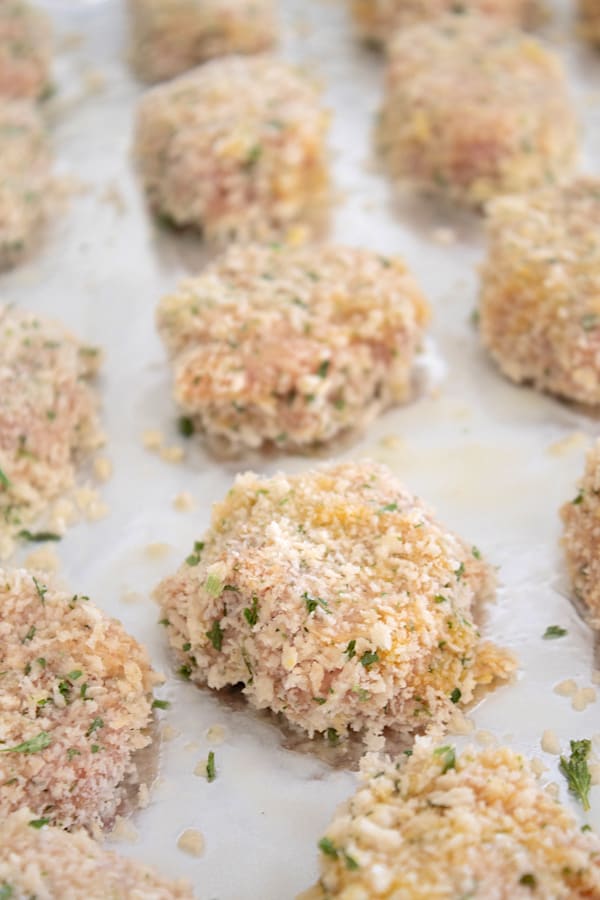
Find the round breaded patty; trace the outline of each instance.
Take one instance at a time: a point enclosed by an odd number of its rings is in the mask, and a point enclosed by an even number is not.
[[[174,77],[211,58],[234,53],[254,53],[267,49],[274,43],[276,35],[275,0],[171,0],[167,3],[162,0],[129,0],[132,37],[132,56],[136,71],[145,80],[158,81]]]
[[[96,372],[100,359],[98,349],[81,344],[59,324],[22,310],[0,305],[0,537],[14,536],[46,510],[52,501],[73,485],[77,463],[85,454],[99,445],[103,439],[97,420],[98,400],[90,382]]]
[[[403,262],[362,250],[331,246],[292,249],[252,245],[232,248],[205,269],[200,276],[183,282],[177,291],[162,300],[158,310],[158,327],[174,363],[175,399],[184,413],[211,438],[225,439],[230,445],[256,447],[269,442],[290,450],[328,441],[343,431],[361,427],[385,407],[408,399],[413,365],[429,315],[427,304]]]
[[[516,30],[504,29],[492,18],[474,14],[447,14],[434,21],[402,30],[390,41],[385,96],[377,132],[380,153],[393,178],[442,193],[461,203],[479,207],[495,195],[517,192],[547,184],[569,173],[576,159],[577,127],[567,92],[563,68],[558,58],[532,38]]]
[[[50,23],[45,15],[22,0],[4,0],[0,5],[0,97],[7,98],[40,99],[50,90],[50,74],[52,43]]]
[[[266,237],[293,223],[311,216],[326,202],[328,191],[328,166],[326,144],[329,116],[320,105],[318,92],[307,78],[286,63],[268,56],[233,57],[215,60],[176,79],[149,91],[140,103],[134,148],[151,207],[177,226],[193,226],[202,230],[207,238],[225,241],[233,237]]]
[[[168,624],[168,636],[186,676],[213,689],[242,683],[250,705],[270,709],[306,731],[344,735],[350,730],[379,735],[385,727],[407,735],[448,721],[453,711],[472,699],[475,687],[509,677],[515,665],[512,655],[480,639],[474,619],[475,605],[493,591],[493,573],[477,551],[443,528],[420,500],[408,493],[386,468],[365,461],[330,465],[290,477],[281,474],[269,479],[250,473],[239,476],[224,501],[214,507],[210,529],[175,575],[164,580],[155,592]]]
[[[462,11],[476,11],[493,17],[502,24],[512,26],[529,26],[538,19],[540,12],[540,4],[535,0],[467,0],[459,4],[452,0],[348,0],[361,38],[377,44],[385,44],[396,29],[408,27],[416,23],[434,20],[446,12],[457,11],[459,6]]]
[[[152,687],[160,680],[151,668],[145,651],[117,622],[106,617],[86,596],[69,594],[55,585],[47,574],[5,569],[0,570],[0,790],[0,819],[23,805],[61,827],[110,825],[123,798],[123,780],[135,778],[134,753],[151,743],[147,728],[151,719]]]
[[[35,108],[25,101],[0,101],[0,170],[2,174],[0,181],[0,270],[13,266],[28,252],[38,236],[40,228],[48,214],[52,185],[50,167],[51,156],[46,132],[41,119]]]
[[[577,597],[587,605],[594,619],[600,625],[600,441],[597,441],[588,454],[583,478],[579,481],[576,496],[562,507],[561,514],[564,525],[563,541],[569,572]]]
[[[362,783],[354,797],[340,807],[319,846],[321,853],[321,884],[302,896],[302,900],[450,900],[530,900],[531,896],[548,900],[573,900],[600,897],[600,839],[592,832],[582,833],[574,817],[541,787],[528,760],[505,747],[480,751],[470,748],[458,755],[450,745],[435,747],[429,740],[419,739],[410,756],[392,760],[371,755],[362,762]]]
[[[563,186],[550,188],[528,195],[503,198],[495,202],[489,211],[487,257],[483,266],[480,300],[481,335],[484,344],[505,375],[514,381],[532,383],[536,388],[593,406],[600,405],[600,179],[581,177]]]
[[[600,45],[600,7],[596,0],[578,0],[578,6],[580,25],[580,31],[585,38],[596,45]]]
[[[46,825],[29,810],[23,808],[0,821],[0,897],[14,900],[74,900],[193,900],[192,888],[185,882],[167,880],[149,867],[105,850],[84,832],[69,834],[58,828]]]

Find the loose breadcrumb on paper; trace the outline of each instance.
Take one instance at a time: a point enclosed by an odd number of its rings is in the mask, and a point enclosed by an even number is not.
[[[224,500],[213,508],[211,527],[176,574],[162,581],[155,594],[168,621],[167,632],[184,676],[215,689],[241,684],[251,706],[272,709],[309,733],[324,732],[342,737],[350,730],[378,735],[387,727],[408,734],[444,724],[473,697],[476,686],[489,687],[512,676],[516,665],[513,654],[481,639],[474,620],[476,605],[494,593],[494,572],[469,545],[442,527],[425,504],[405,490],[385,467],[364,461],[329,465],[299,475],[264,478],[249,472],[239,476]]]
[[[49,573],[1,569],[0,582],[0,748],[7,752],[0,752],[0,819],[24,805],[62,827],[111,825],[123,796],[124,784],[136,779],[135,754],[151,741],[147,728],[151,721],[152,689],[159,680],[151,668],[146,652],[116,621],[105,616],[86,596],[66,592],[57,587]]]
[[[177,845],[182,851],[194,857],[199,857],[203,854],[205,847],[204,837],[200,831],[196,829],[187,829],[178,837]]]
[[[357,900],[409,898],[413,900],[455,900],[471,896],[499,900],[529,900],[533,895],[554,900],[573,900],[600,896],[600,838],[592,832],[581,832],[575,818],[541,787],[528,760],[505,747],[481,750],[468,748],[459,755],[451,745],[438,746],[419,738],[411,756],[394,760],[369,755],[361,765],[362,782],[356,794],[341,806],[319,844],[321,878],[318,886],[302,896],[304,900]]]
[[[270,247],[253,244],[233,247],[203,270],[200,276],[184,281],[176,291],[162,299],[157,312],[158,329],[173,361],[175,399],[193,429],[202,430],[212,442],[222,441],[234,448],[271,445],[288,450],[322,444],[343,433],[363,429],[381,410],[411,398],[413,368],[430,317],[428,305],[411,273],[401,259],[343,246],[299,248]]]
[[[154,869],[106,850],[82,831],[70,834],[59,828],[50,826],[32,827],[31,821],[39,821],[39,814],[25,808],[0,819],[0,887],[6,898],[68,898],[72,900],[105,900],[109,897],[151,900],[194,900],[190,884],[182,880],[171,881],[160,876]]]
[[[547,729],[542,733],[541,747],[544,752],[554,755],[560,755],[561,751],[560,741],[554,730]]]

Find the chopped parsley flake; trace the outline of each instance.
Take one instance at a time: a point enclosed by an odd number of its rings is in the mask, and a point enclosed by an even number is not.
[[[475,559],[480,560],[481,558],[481,553],[477,546],[473,546],[472,549],[472,554]]]
[[[211,629],[205,633],[211,642],[214,649],[218,651],[222,651],[223,631],[221,628],[219,620],[215,620]]]
[[[576,497],[573,499],[572,504],[575,505],[579,505],[583,503],[584,497],[584,490],[580,489]]]
[[[379,511],[379,513],[390,512],[394,512],[398,510],[398,504],[394,502],[383,506]]]
[[[178,421],[178,430],[180,434],[184,437],[189,438],[194,434],[195,430],[194,421],[190,418],[185,416],[181,416]]]
[[[194,546],[193,553],[189,555],[186,559],[186,564],[190,566],[196,566],[200,563],[201,553],[204,548],[204,542],[195,541]]]
[[[319,377],[324,379],[327,376],[330,365],[330,360],[325,360],[321,362],[321,363],[317,371],[317,374]]]
[[[454,746],[446,745],[434,750],[434,756],[441,758],[443,763],[442,774],[444,774],[451,769],[455,769],[456,758]]]
[[[42,817],[42,818],[31,820],[28,823],[29,826],[39,830],[50,822],[49,818]]]
[[[67,751],[67,755],[69,762],[75,756],[81,755],[81,751],[79,749],[75,748],[69,748]]]
[[[537,886],[537,880],[535,876],[531,873],[524,873],[519,880],[519,884],[525,886],[529,887],[533,889]]]
[[[191,667],[188,665],[182,665],[178,670],[179,675],[186,680],[190,680],[191,675],[192,671]]]
[[[330,745],[335,746],[339,743],[340,738],[338,733],[336,729],[332,727],[329,727],[326,732],[327,739]]]
[[[92,722],[86,732],[86,736],[91,736],[94,732],[98,730],[104,726],[104,722],[102,718],[96,717]]]
[[[0,483],[4,488],[8,488],[11,486],[11,482],[2,469],[0,467]]]
[[[305,591],[302,596],[306,604],[308,614],[314,613],[319,606],[326,612],[330,613],[328,602],[322,598],[318,597],[312,597]]]
[[[565,628],[555,625],[549,625],[542,636],[544,640],[548,640],[557,639],[563,637],[569,633]]]
[[[210,751],[208,755],[206,766],[206,775],[208,782],[213,782],[216,778],[215,756],[214,751]]]
[[[27,529],[23,529],[18,532],[17,537],[30,542],[38,542],[61,541],[61,535],[48,531],[32,532]]]
[[[348,657],[349,660],[353,658],[356,654],[356,639],[352,639],[348,644],[344,652]]]
[[[568,760],[564,756],[560,757],[559,769],[568,782],[569,791],[576,796],[586,812],[590,809],[589,796],[591,785],[591,775],[587,763],[591,750],[591,741],[587,739],[570,741],[571,754]]]
[[[207,578],[204,586],[206,591],[210,596],[215,598],[220,596],[223,591],[223,580],[213,573],[210,573]]]
[[[52,739],[49,733],[42,731],[35,737],[25,741],[18,745],[12,748],[3,748],[0,752],[9,753],[22,753],[27,755],[40,752],[50,746],[52,742]]]
[[[461,690],[457,687],[451,692],[450,699],[453,704],[457,704],[460,700],[462,696],[462,694]]]
[[[0,886],[0,900],[10,900],[14,895],[14,891],[12,886],[6,882],[3,882]]]
[[[367,651],[361,656],[360,660],[361,664],[366,668],[368,668],[374,664],[374,663],[379,662],[379,657],[377,651]]]
[[[170,708],[170,702],[166,700],[154,699],[152,703],[152,707],[157,709],[166,710]]]
[[[465,573],[465,567],[463,562],[461,562],[459,566],[455,571],[454,573],[457,579],[458,580],[462,580],[461,579]]]
[[[32,640],[35,635],[36,631],[36,627],[35,626],[31,626],[22,641],[22,643],[24,643]]]
[[[257,596],[253,596],[250,607],[244,609],[243,614],[245,619],[248,624],[252,627],[257,624],[258,618],[258,605],[259,601]]]
[[[45,596],[48,590],[47,585],[41,585],[34,575],[32,579],[37,593],[43,605],[45,602]]]
[[[322,853],[334,859],[342,858],[344,860],[347,870],[354,871],[360,868],[358,862],[343,849],[338,849],[330,838],[324,837],[319,841],[318,846]]]

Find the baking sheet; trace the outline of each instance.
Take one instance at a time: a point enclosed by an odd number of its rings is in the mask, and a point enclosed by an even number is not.
[[[148,808],[133,817],[138,840],[116,843],[119,851],[157,865],[166,875],[190,877],[201,900],[287,900],[317,878],[317,843],[337,804],[354,790],[354,776],[306,754],[285,749],[283,735],[271,722],[171,677],[165,641],[150,594],[160,577],[173,571],[208,524],[210,505],[224,494],[238,469],[297,471],[312,464],[310,459],[286,457],[219,462],[177,435],[167,366],[152,323],[158,297],[203,262],[205,252],[194,238],[161,232],[148,218],[130,158],[132,116],[142,89],[130,76],[124,58],[126,29],[120,0],[39,0],[54,19],[61,49],[56,61],[57,95],[51,106],[58,173],[83,186],[50,228],[40,254],[0,282],[2,300],[59,317],[86,340],[99,343],[107,350],[101,386],[113,477],[101,491],[111,513],[103,521],[73,527],[58,546],[62,574],[75,591],[86,593],[148,646],[155,666],[169,676],[162,695],[173,703],[160,722],[169,726],[161,747],[159,776]],[[499,568],[500,597],[488,616],[486,634],[516,650],[521,664],[517,682],[490,695],[471,714],[476,730],[490,731],[519,750],[542,757],[564,800],[580,815],[557,771],[557,759],[540,750],[542,731],[554,728],[566,750],[569,740],[600,733],[599,704],[577,713],[551,687],[569,677],[588,687],[594,665],[594,637],[572,607],[560,550],[558,507],[573,495],[587,442],[600,432],[600,422],[559,402],[505,382],[483,355],[469,318],[476,303],[476,267],[482,255],[481,219],[413,198],[393,199],[389,183],[375,172],[370,160],[370,126],[380,98],[382,60],[354,44],[344,3],[321,0],[282,0],[283,54],[320,75],[335,113],[331,139],[339,201],[330,231],[333,239],[405,256],[429,298],[435,315],[427,363],[429,390],[419,401],[384,415],[342,457],[367,455],[386,462],[410,487],[435,505],[442,520],[479,546]],[[600,59],[571,38],[570,3],[562,2],[547,33],[568,64],[583,127],[584,167],[593,172],[600,153]],[[142,447],[142,432],[158,427],[170,443],[186,447],[182,465],[168,464]],[[200,829],[206,845],[202,858],[187,857],[175,844],[185,828]],[[213,748],[219,777],[211,784],[193,774],[194,766]],[[197,501],[194,512],[176,512],[172,499],[186,489]],[[550,623],[568,627],[568,637],[549,643],[540,637]],[[588,822],[600,828],[600,788],[595,787]],[[205,732],[216,723],[225,726],[225,742],[211,746]],[[152,542],[166,543],[163,556],[149,557],[146,548]]]

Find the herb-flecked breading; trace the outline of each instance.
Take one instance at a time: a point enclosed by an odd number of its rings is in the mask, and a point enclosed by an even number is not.
[[[113,900],[192,900],[194,895],[190,885],[182,880],[172,881],[163,877],[151,867],[108,851],[82,831],[70,833],[48,825],[45,819],[36,819],[30,809],[24,808],[0,820],[0,900],[23,900],[35,897],[41,900],[105,900],[109,897]]]
[[[212,58],[232,54],[251,54],[267,49],[274,43],[276,36],[275,0],[168,0],[129,0],[131,27],[132,60],[137,74],[145,80],[153,82],[172,78]]]
[[[135,153],[150,205],[157,215],[174,226],[199,228],[207,239],[227,244],[234,238],[264,240],[288,231],[292,225],[314,224],[329,204],[329,166],[326,139],[330,116],[320,103],[319,91],[307,76],[285,62],[266,55],[251,57],[234,56],[216,59],[146,93],[139,106],[135,140]]]
[[[77,462],[103,442],[97,416],[98,399],[91,383],[99,366],[100,354],[96,348],[83,345],[60,325],[35,314],[0,305],[0,554],[10,549],[11,539],[36,535],[25,527],[47,511],[49,504],[74,485]]]
[[[592,406],[600,406],[600,178],[579,177],[561,185],[523,195],[497,199],[488,209],[488,253],[483,266],[480,303],[480,322],[482,341],[504,374],[515,382],[532,384],[538,389]]]
[[[427,303],[403,261],[348,247],[275,248],[251,245],[234,247],[161,301],[157,315],[158,329],[173,360],[176,402],[187,416],[214,441],[222,440],[233,447],[273,444],[280,448],[295,449],[329,441],[344,431],[358,431],[385,407],[407,400],[411,393],[412,369],[430,316]]]
[[[588,454],[584,474],[578,485],[575,497],[563,505],[561,512],[564,525],[564,531],[562,540],[569,572],[576,596],[586,604],[596,627],[600,627],[600,440],[595,443]]]
[[[477,12],[494,17],[500,25],[513,26],[529,26],[535,24],[541,16],[541,4],[535,0],[463,0],[459,3],[454,0],[348,0],[356,25],[359,36],[370,43],[384,45],[397,30],[422,22],[431,21],[448,12],[462,13]]]
[[[319,844],[321,876],[319,885],[302,895],[298,900],[409,900],[456,900],[469,897],[473,900],[530,900],[533,896],[549,900],[581,900],[600,896],[600,839],[592,832],[582,833],[573,815],[542,788],[528,760],[505,747],[451,753],[452,747],[436,747],[427,739],[418,739],[411,755],[393,759],[368,755],[361,766],[362,783],[355,795],[341,806]]]
[[[474,617],[476,604],[494,592],[493,570],[465,542],[443,528],[421,501],[409,493],[386,468],[369,462],[333,464],[291,477],[281,474],[269,479],[249,473],[239,476],[224,501],[216,505],[198,564],[184,566],[157,588],[170,641],[187,678],[216,689],[242,683],[251,706],[272,709],[311,734],[322,731],[342,737],[352,730],[377,735],[387,727],[408,735],[447,723],[454,713],[472,699],[475,688],[509,678],[516,667],[513,655],[480,638]]]
[[[47,134],[41,117],[33,105],[25,101],[2,99],[0,91],[0,170],[2,174],[0,181],[0,271],[14,266],[31,250],[47,217],[51,202],[52,184],[50,166],[51,156]]]
[[[481,209],[494,196],[526,191],[550,184],[572,173],[576,159],[578,133],[574,112],[568,95],[565,73],[560,59],[535,39],[519,31],[502,28],[490,17],[471,13],[447,14],[431,22],[414,25],[395,34],[389,44],[385,94],[377,132],[378,149],[390,174],[397,182],[410,182],[423,189],[439,193],[456,202]]]
[[[109,825],[121,801],[124,780],[135,777],[135,752],[149,744],[150,738],[145,730],[151,719],[152,689],[159,679],[151,669],[145,650],[114,620],[107,618],[86,596],[69,594],[56,587],[48,574],[0,568],[0,819],[22,806],[28,805],[37,818],[43,816],[62,827]]]
[[[51,29],[50,22],[42,12],[23,0],[3,0],[0,4],[0,98],[31,100],[43,99],[51,87],[51,77],[50,73],[52,46]]]

